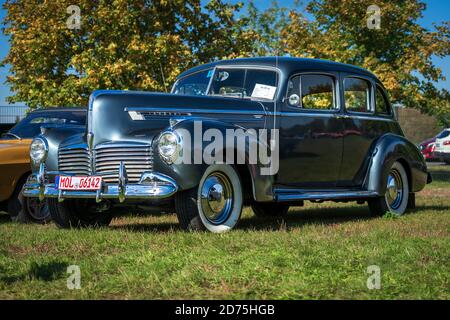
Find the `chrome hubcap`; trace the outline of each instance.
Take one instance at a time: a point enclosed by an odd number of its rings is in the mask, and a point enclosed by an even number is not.
[[[202,210],[206,218],[213,224],[220,224],[227,220],[232,210],[232,187],[228,178],[220,172],[213,172],[205,180],[201,188],[201,204]]]
[[[387,203],[391,209],[398,209],[402,203],[403,195],[403,184],[402,179],[398,171],[394,169],[389,173],[387,181],[386,199]]]

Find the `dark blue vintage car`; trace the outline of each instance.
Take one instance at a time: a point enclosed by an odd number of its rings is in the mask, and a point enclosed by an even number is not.
[[[251,205],[256,216],[283,216],[291,206],[302,206],[304,201],[348,201],[367,202],[373,215],[381,215],[387,212],[400,215],[415,204],[415,194],[431,181],[423,158],[417,147],[405,138],[397,121],[383,85],[372,73],[358,67],[322,60],[271,57],[221,61],[196,67],[181,74],[169,94],[126,91],[97,91],[92,94],[89,105],[87,129],[51,128],[33,141],[30,151],[34,172],[25,186],[24,193],[27,197],[49,198],[50,211],[55,222],[62,227],[96,226],[107,225],[111,219],[111,208],[118,204],[146,203],[151,206],[175,210],[182,228],[188,230],[228,231],[237,225],[243,205]]]

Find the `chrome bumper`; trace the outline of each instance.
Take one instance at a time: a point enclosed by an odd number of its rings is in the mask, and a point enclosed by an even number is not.
[[[118,199],[121,203],[127,199],[160,199],[170,197],[178,190],[178,186],[173,179],[163,174],[152,172],[144,172],[137,184],[128,184],[125,165],[122,162],[117,173],[119,177],[118,184],[103,184],[99,190],[95,191],[87,191],[61,190],[57,189],[55,183],[46,183],[46,179],[50,176],[64,175],[69,176],[74,174],[53,171],[49,172],[45,172],[45,166],[41,164],[38,172],[31,174],[23,188],[23,195],[26,197],[37,197],[42,200],[45,198],[58,198],[59,201],[72,198],[81,198],[96,199],[97,203],[105,199]]]

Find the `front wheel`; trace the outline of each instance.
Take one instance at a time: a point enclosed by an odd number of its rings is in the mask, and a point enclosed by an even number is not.
[[[95,201],[83,199],[67,200],[60,202],[56,199],[48,199],[48,203],[51,216],[58,227],[63,228],[75,228],[108,226],[112,219],[111,213],[106,211],[100,210],[101,206],[97,205]]]
[[[237,172],[232,166],[224,164],[216,164],[208,167],[201,180],[198,187],[177,193],[175,201],[177,216],[182,228],[186,230],[208,230],[215,233],[225,232],[233,229],[239,220],[241,214],[243,203],[243,199],[241,182]]]
[[[386,192],[384,196],[372,199],[368,201],[370,211],[373,216],[381,216],[388,212],[393,214],[399,216],[404,214],[408,206],[409,192],[410,193],[407,175],[405,170],[401,163],[395,162],[390,169],[388,174],[387,181]]]

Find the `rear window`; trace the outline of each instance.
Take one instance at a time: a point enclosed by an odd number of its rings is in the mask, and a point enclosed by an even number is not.
[[[390,110],[388,102],[386,97],[382,89],[377,85],[376,90],[376,110],[377,114],[389,115],[390,114]]]
[[[439,135],[436,136],[437,139],[442,139],[448,137],[450,134],[450,130],[446,130],[442,131]]]

